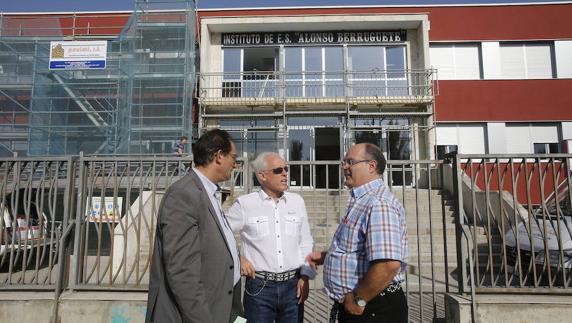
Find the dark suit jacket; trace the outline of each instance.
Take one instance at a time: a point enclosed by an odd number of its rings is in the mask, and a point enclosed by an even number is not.
[[[231,310],[233,299],[233,260],[215,211],[199,178],[193,170],[187,175],[172,185],[166,192],[162,200],[158,215],[150,277],[146,322],[166,322],[227,323],[231,318]]]

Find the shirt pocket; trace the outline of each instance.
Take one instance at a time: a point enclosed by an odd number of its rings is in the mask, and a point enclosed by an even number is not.
[[[359,251],[361,243],[361,239],[359,233],[359,227],[356,223],[351,221],[351,219],[346,218],[343,219],[339,226],[338,231],[336,234],[336,238],[339,248],[346,252],[350,253],[354,253]]]
[[[298,236],[301,229],[301,217],[294,215],[287,215],[289,216],[285,216],[285,227],[286,235],[291,236]]]
[[[247,226],[253,228],[256,235],[256,237],[260,238],[264,237],[269,234],[269,221],[267,217],[248,217],[247,220]]]

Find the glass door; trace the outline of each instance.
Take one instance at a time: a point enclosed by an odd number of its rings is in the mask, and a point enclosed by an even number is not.
[[[314,150],[313,143],[314,132],[313,129],[290,129],[288,133],[289,138],[288,143],[288,155],[289,161],[300,162],[309,162],[314,159],[313,154]],[[312,185],[313,179],[313,169],[309,163],[295,163],[290,165],[290,186],[309,187],[314,186]]]
[[[340,185],[339,181],[340,177],[340,166],[338,162],[341,158],[340,153],[340,128],[315,128],[315,161],[335,161],[335,164],[320,165],[316,165],[315,188],[324,188],[337,189]]]

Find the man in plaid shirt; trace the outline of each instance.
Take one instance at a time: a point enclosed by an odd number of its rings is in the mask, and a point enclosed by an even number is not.
[[[386,166],[386,161],[380,149],[372,144],[365,143],[356,145],[349,149],[342,163],[346,186],[351,189],[350,200],[345,216],[338,227],[328,251],[311,253],[306,259],[313,265],[324,264],[324,285],[329,295],[335,302],[331,315],[331,322],[335,321],[336,316],[340,323],[353,322],[407,322],[408,316],[407,300],[400,284],[404,281],[408,254],[406,220],[405,213],[402,205],[392,194],[381,178]]]

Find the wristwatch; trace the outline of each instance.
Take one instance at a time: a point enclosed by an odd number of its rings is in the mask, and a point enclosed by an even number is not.
[[[354,300],[355,304],[361,307],[365,307],[367,303],[364,299],[362,299],[357,293],[355,289],[353,292]]]

